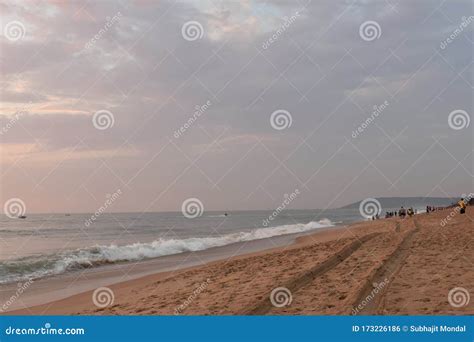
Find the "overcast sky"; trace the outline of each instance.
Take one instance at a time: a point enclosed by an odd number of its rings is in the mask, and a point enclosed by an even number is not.
[[[110,195],[120,189],[122,194],[109,211],[179,211],[184,200],[191,197],[200,198],[206,210],[270,209],[280,205],[285,195],[298,189],[300,194],[291,204],[291,208],[317,208],[336,207],[369,197],[392,196],[454,196],[473,191],[473,71],[474,13],[471,0],[437,1],[232,1],[1,1],[1,138],[1,202],[20,197],[29,212],[94,212]]]

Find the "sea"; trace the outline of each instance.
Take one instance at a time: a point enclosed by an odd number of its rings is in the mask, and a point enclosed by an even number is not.
[[[206,212],[196,218],[187,218],[180,212],[144,213],[104,213],[91,220],[91,214],[28,214],[26,219],[10,218],[4,215],[0,217],[0,284],[5,284],[59,275],[65,273],[117,263],[143,260],[187,252],[199,251],[241,242],[270,238],[281,235],[311,233],[319,229],[325,229],[358,221],[364,220],[358,209],[333,209],[331,210],[286,210],[275,215],[274,211],[252,211]]]

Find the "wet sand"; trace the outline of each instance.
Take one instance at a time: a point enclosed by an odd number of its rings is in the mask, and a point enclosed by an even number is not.
[[[25,309],[7,312],[7,314],[126,315],[223,315],[246,314],[276,315],[391,314],[474,314],[474,299],[469,299],[464,293],[474,296],[474,268],[473,229],[474,207],[468,207],[465,215],[455,214],[445,226],[441,225],[442,220],[450,215],[453,209],[449,209],[404,219],[395,218],[358,223],[347,227],[318,231],[313,234],[298,238],[296,242],[267,250],[216,260],[210,258],[193,267],[169,270],[146,268],[152,274],[120,283],[94,283],[94,287],[107,285],[112,290],[114,299],[107,307],[99,308],[93,302],[93,291],[88,291],[42,305],[30,306]],[[273,290],[282,287],[286,288],[272,303],[270,299]],[[448,295],[453,288],[454,295],[448,301]],[[63,279],[63,288],[70,285]]]

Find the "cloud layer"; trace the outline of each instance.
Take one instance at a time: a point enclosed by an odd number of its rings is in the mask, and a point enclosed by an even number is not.
[[[416,2],[340,1],[276,2],[253,1],[237,2],[113,1],[85,3],[61,1],[26,3],[2,1],[1,74],[1,108],[2,202],[12,197],[23,198],[30,212],[93,212],[106,195],[120,188],[124,195],[114,206],[113,211],[178,211],[184,199],[198,196],[208,209],[271,209],[296,188],[302,193],[292,208],[330,208],[371,196],[455,196],[473,190],[473,125],[454,130],[447,120],[451,111],[464,110],[469,120],[473,110],[473,17],[471,1],[439,2],[425,0]],[[101,130],[93,122],[94,113],[103,110],[112,113],[114,125]],[[270,116],[279,109],[289,113],[292,125],[276,130]],[[374,21],[375,38],[364,36],[361,24]],[[11,22],[19,22],[20,39],[13,38],[6,28]],[[182,29],[189,22],[194,32]]]

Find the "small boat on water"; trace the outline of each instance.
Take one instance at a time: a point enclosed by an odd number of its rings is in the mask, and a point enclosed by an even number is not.
[[[25,215],[21,215],[17,217],[20,219],[25,219],[28,217]]]

